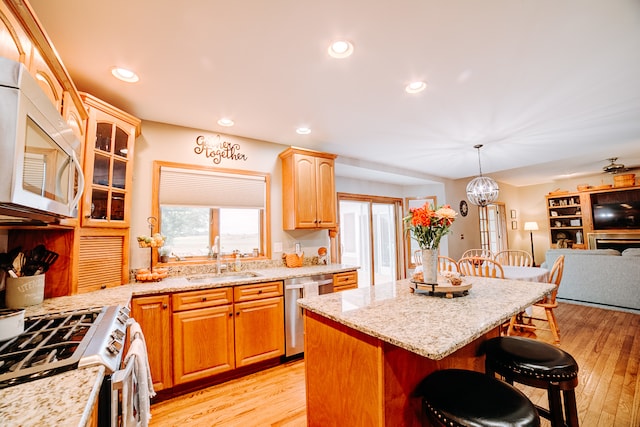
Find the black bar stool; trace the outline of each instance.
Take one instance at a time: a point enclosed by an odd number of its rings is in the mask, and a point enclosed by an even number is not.
[[[423,405],[423,410],[427,418],[433,425],[445,427],[489,426],[539,427],[540,423],[540,418],[533,403],[521,392],[507,383],[475,371],[456,369],[445,369],[436,371],[424,378],[416,389],[416,395],[421,397]]]
[[[484,343],[486,355],[485,368],[487,374],[494,377],[496,373],[504,378],[509,384],[518,383],[547,390],[549,410],[536,406],[540,415],[550,420],[553,427],[569,426],[574,427],[579,426],[576,403],[575,392],[578,382],[578,365],[574,358],[568,353],[555,346],[537,340],[512,336],[504,336],[490,339]],[[564,403],[564,419],[563,408],[562,399]]]

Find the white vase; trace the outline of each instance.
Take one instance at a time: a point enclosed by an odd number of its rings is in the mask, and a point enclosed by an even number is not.
[[[422,259],[423,279],[424,283],[431,284],[437,284],[438,262],[438,249],[422,249]]]

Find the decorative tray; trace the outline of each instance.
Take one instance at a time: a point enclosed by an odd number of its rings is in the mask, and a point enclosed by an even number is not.
[[[411,279],[410,281],[412,284],[409,289],[413,293],[422,293],[434,296],[443,296],[447,298],[452,298],[458,296],[463,296],[467,295],[472,286],[471,284],[462,282],[460,285],[452,285],[448,283],[429,284]]]

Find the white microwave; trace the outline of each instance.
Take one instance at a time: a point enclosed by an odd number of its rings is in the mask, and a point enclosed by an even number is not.
[[[84,185],[84,179],[81,166],[77,158],[81,145],[71,129],[23,64],[0,56],[0,224],[3,219],[22,218],[27,220],[50,223],[62,218],[77,218],[77,209]]]

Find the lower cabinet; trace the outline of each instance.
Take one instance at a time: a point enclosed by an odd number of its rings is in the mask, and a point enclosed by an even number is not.
[[[191,381],[208,377],[234,368],[234,331],[233,308],[233,293],[231,288],[216,288],[204,290],[184,292],[172,294],[173,314],[173,373],[174,385],[182,384]]]
[[[236,368],[249,365],[257,362],[284,355],[284,305],[283,296],[235,304],[235,356]]]
[[[233,369],[234,365],[234,339],[233,308],[231,304],[217,307],[190,310],[173,314],[173,368],[174,384],[180,384],[195,380],[204,378]]]
[[[162,296],[134,297],[132,301],[132,316],[140,323],[145,335],[154,387],[159,390],[213,376],[228,371],[284,355],[284,314],[283,281],[271,282],[212,289],[180,292]],[[159,325],[167,323],[166,329]]]
[[[353,271],[343,272],[334,274],[333,279],[333,286],[334,292],[344,291],[350,289],[356,289],[358,286],[358,280],[357,271]]]
[[[131,315],[140,325],[144,334],[147,347],[148,357],[154,388],[157,391],[172,387],[172,367],[171,350],[172,346],[171,339],[171,320],[170,295],[153,295],[155,296],[136,297],[132,298]]]

